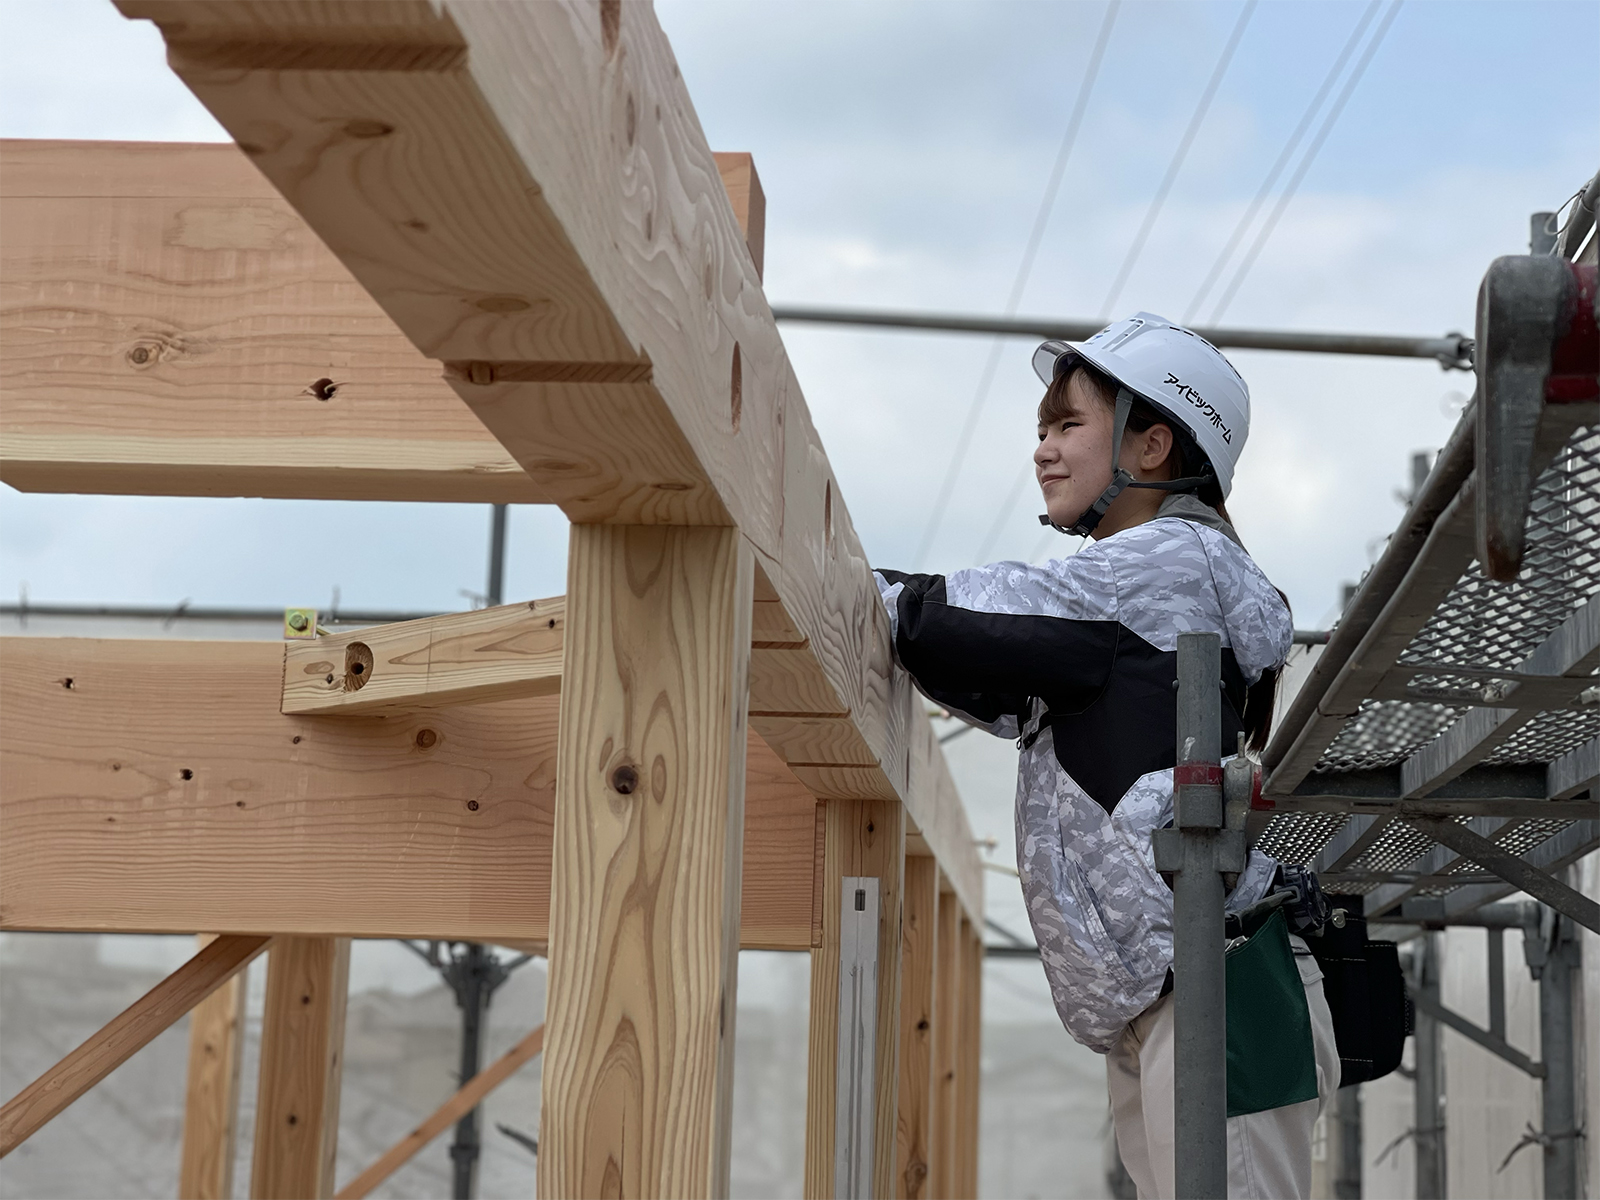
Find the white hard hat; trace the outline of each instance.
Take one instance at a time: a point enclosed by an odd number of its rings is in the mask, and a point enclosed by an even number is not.
[[[1200,336],[1157,315],[1143,312],[1111,324],[1080,344],[1056,340],[1044,342],[1033,355],[1033,367],[1046,386],[1075,359],[1087,362],[1181,425],[1209,460],[1224,498],[1229,494],[1235,467],[1248,435],[1250,415],[1248,386],[1221,352]]]

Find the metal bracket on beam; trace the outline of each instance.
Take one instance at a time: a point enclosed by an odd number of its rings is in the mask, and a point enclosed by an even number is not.
[[[839,1200],[870,1200],[873,1187],[878,943],[880,894],[877,876],[846,876],[842,882],[837,1053],[834,1196]]]

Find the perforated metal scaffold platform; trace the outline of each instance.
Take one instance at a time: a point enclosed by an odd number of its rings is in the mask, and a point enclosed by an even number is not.
[[[1522,570],[1508,583],[1489,578],[1476,553],[1481,487],[1474,446],[1480,396],[1466,413],[1377,564],[1367,575],[1266,750],[1268,816],[1258,845],[1281,860],[1313,864],[1330,890],[1365,894],[1368,916],[1390,913],[1412,898],[1432,897],[1446,919],[1518,890],[1512,883],[1439,842],[1427,819],[1445,817],[1547,873],[1600,846],[1596,782],[1600,766],[1600,409],[1593,403],[1549,405],[1540,434],[1553,449],[1528,490]]]

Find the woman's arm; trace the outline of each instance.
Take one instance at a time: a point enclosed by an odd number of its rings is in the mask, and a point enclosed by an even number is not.
[[[1098,695],[1109,675],[1120,631],[1109,569],[1089,556],[1040,567],[1011,562],[960,571],[947,576],[878,571],[877,580],[890,616],[895,656],[930,698],[988,728],[1007,716],[1024,721],[1033,697],[1062,712],[1084,707]]]

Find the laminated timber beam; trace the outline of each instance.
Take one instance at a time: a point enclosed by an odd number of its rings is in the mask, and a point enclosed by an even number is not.
[[[38,141],[0,140],[0,201],[5,208],[6,237],[0,240],[0,330],[7,351],[0,363],[0,479],[21,491],[379,500],[532,503],[548,499],[441,378],[440,366],[418,351],[288,203],[233,145]]]
[[[0,369],[0,479],[22,491],[504,503],[546,501],[519,465],[448,387],[439,365],[419,352],[280,194],[233,144],[104,142],[0,139],[0,201],[5,207],[6,237],[0,241],[0,334],[7,348]],[[759,267],[765,203],[749,154],[717,154],[718,168]]]
[[[124,0],[125,15],[155,19],[168,40],[169,62],[316,233],[553,502],[577,523],[736,525],[755,555],[758,597],[777,601],[804,644],[771,682],[752,660],[751,724],[822,798],[897,797],[930,852],[942,860],[969,912],[981,909],[981,875],[965,820],[933,821],[925,799],[953,789],[920,704],[890,659],[887,620],[760,286],[759,275],[665,39],[648,6],[628,4],[233,3],[197,4]]]
[[[560,688],[568,605],[566,596],[371,627],[285,643],[282,711],[297,715],[401,714],[464,704],[554,695]],[[751,712],[751,725],[789,751],[788,771],[814,795],[827,799],[853,794],[891,799],[867,767],[840,767],[824,761],[829,744],[850,714],[814,712],[796,719],[784,713]],[[824,702],[803,695],[803,638],[789,625],[778,601],[758,599],[751,604],[750,663],[751,690],[794,707]],[[964,819],[957,794],[932,769],[919,773],[919,781],[931,780],[921,818],[947,831],[943,844],[958,844]],[[906,832],[913,856],[930,855],[930,842],[913,823]],[[756,752],[764,764],[772,756],[765,743]],[[930,745],[923,761],[941,762]],[[960,862],[940,864],[946,871],[963,869]]]
[[[389,716],[305,717],[279,713],[285,647],[277,643],[23,638],[0,639],[0,929],[167,933],[268,931],[303,936],[422,937],[545,943],[548,931],[558,697],[548,696]],[[747,750],[742,945],[752,948],[810,950],[814,940],[813,886],[817,869],[816,801],[759,738],[750,737]]]

